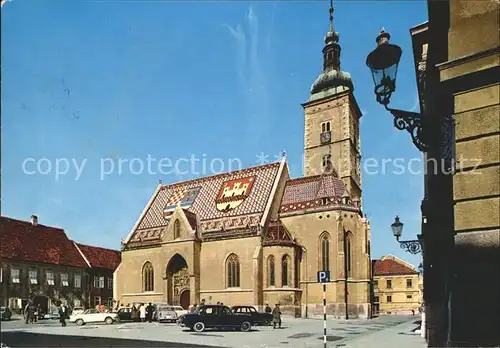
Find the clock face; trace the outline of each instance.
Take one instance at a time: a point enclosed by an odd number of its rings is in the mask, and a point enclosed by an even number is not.
[[[322,133],[321,134],[321,141],[322,143],[329,142],[330,142],[331,138],[331,133],[329,132],[324,132]]]

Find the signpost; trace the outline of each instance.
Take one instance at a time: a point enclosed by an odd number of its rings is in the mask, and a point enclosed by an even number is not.
[[[317,282],[323,284],[323,308],[324,330],[324,334],[323,336],[324,348],[328,347],[327,346],[327,331],[326,310],[326,283],[330,282],[330,274],[329,270],[325,270],[321,271],[318,271],[317,276]]]

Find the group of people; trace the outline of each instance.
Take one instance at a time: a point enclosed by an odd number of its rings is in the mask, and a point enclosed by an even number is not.
[[[281,314],[282,314],[280,309],[279,304],[275,304],[275,308],[273,309],[272,310],[268,303],[267,305],[266,303],[265,311],[266,313],[271,314],[272,314],[273,318],[273,322],[272,320],[273,325],[273,329],[277,328],[276,327],[277,324],[279,329],[280,328],[281,328],[282,321],[281,318]]]
[[[29,301],[25,307],[24,310],[24,316],[25,322],[26,324],[31,323],[36,323],[40,314],[41,314],[41,310],[40,305],[35,306],[35,304],[31,301]]]
[[[142,303],[137,306],[134,303],[131,310],[131,319],[136,322],[138,321],[151,323],[152,322],[154,318],[153,318],[155,310],[154,306],[150,302],[146,307],[144,303]]]

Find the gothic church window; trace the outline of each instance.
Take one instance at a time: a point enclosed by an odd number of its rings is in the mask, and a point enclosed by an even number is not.
[[[320,238],[320,251],[321,259],[321,270],[329,270],[329,234],[325,231]]]
[[[346,238],[346,249],[345,254],[347,267],[347,276],[345,277],[349,278],[351,276],[352,264],[352,246],[351,241],[352,243],[352,237],[350,233],[347,233]]]
[[[143,292],[154,291],[154,272],[153,265],[149,261],[144,264],[142,272],[143,290]]]
[[[180,237],[180,222],[177,218],[174,223],[174,229],[173,238],[176,239]]]
[[[275,260],[273,255],[270,255],[268,258],[268,286],[275,286]]]
[[[282,258],[282,275],[281,273],[282,279],[282,286],[289,286],[290,266],[290,258],[288,255],[284,255]]]
[[[240,285],[240,265],[238,256],[235,254],[231,254],[227,259],[226,263],[227,281],[227,286],[228,288],[235,287],[239,287]]]
[[[324,124],[323,122],[321,126],[322,130],[322,133],[326,132],[330,132],[331,130],[331,126],[330,122],[324,122]]]

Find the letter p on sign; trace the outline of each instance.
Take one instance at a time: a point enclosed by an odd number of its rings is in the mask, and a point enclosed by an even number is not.
[[[327,270],[323,271],[318,271],[317,276],[317,282],[321,283],[325,283],[330,282],[330,272]]]

